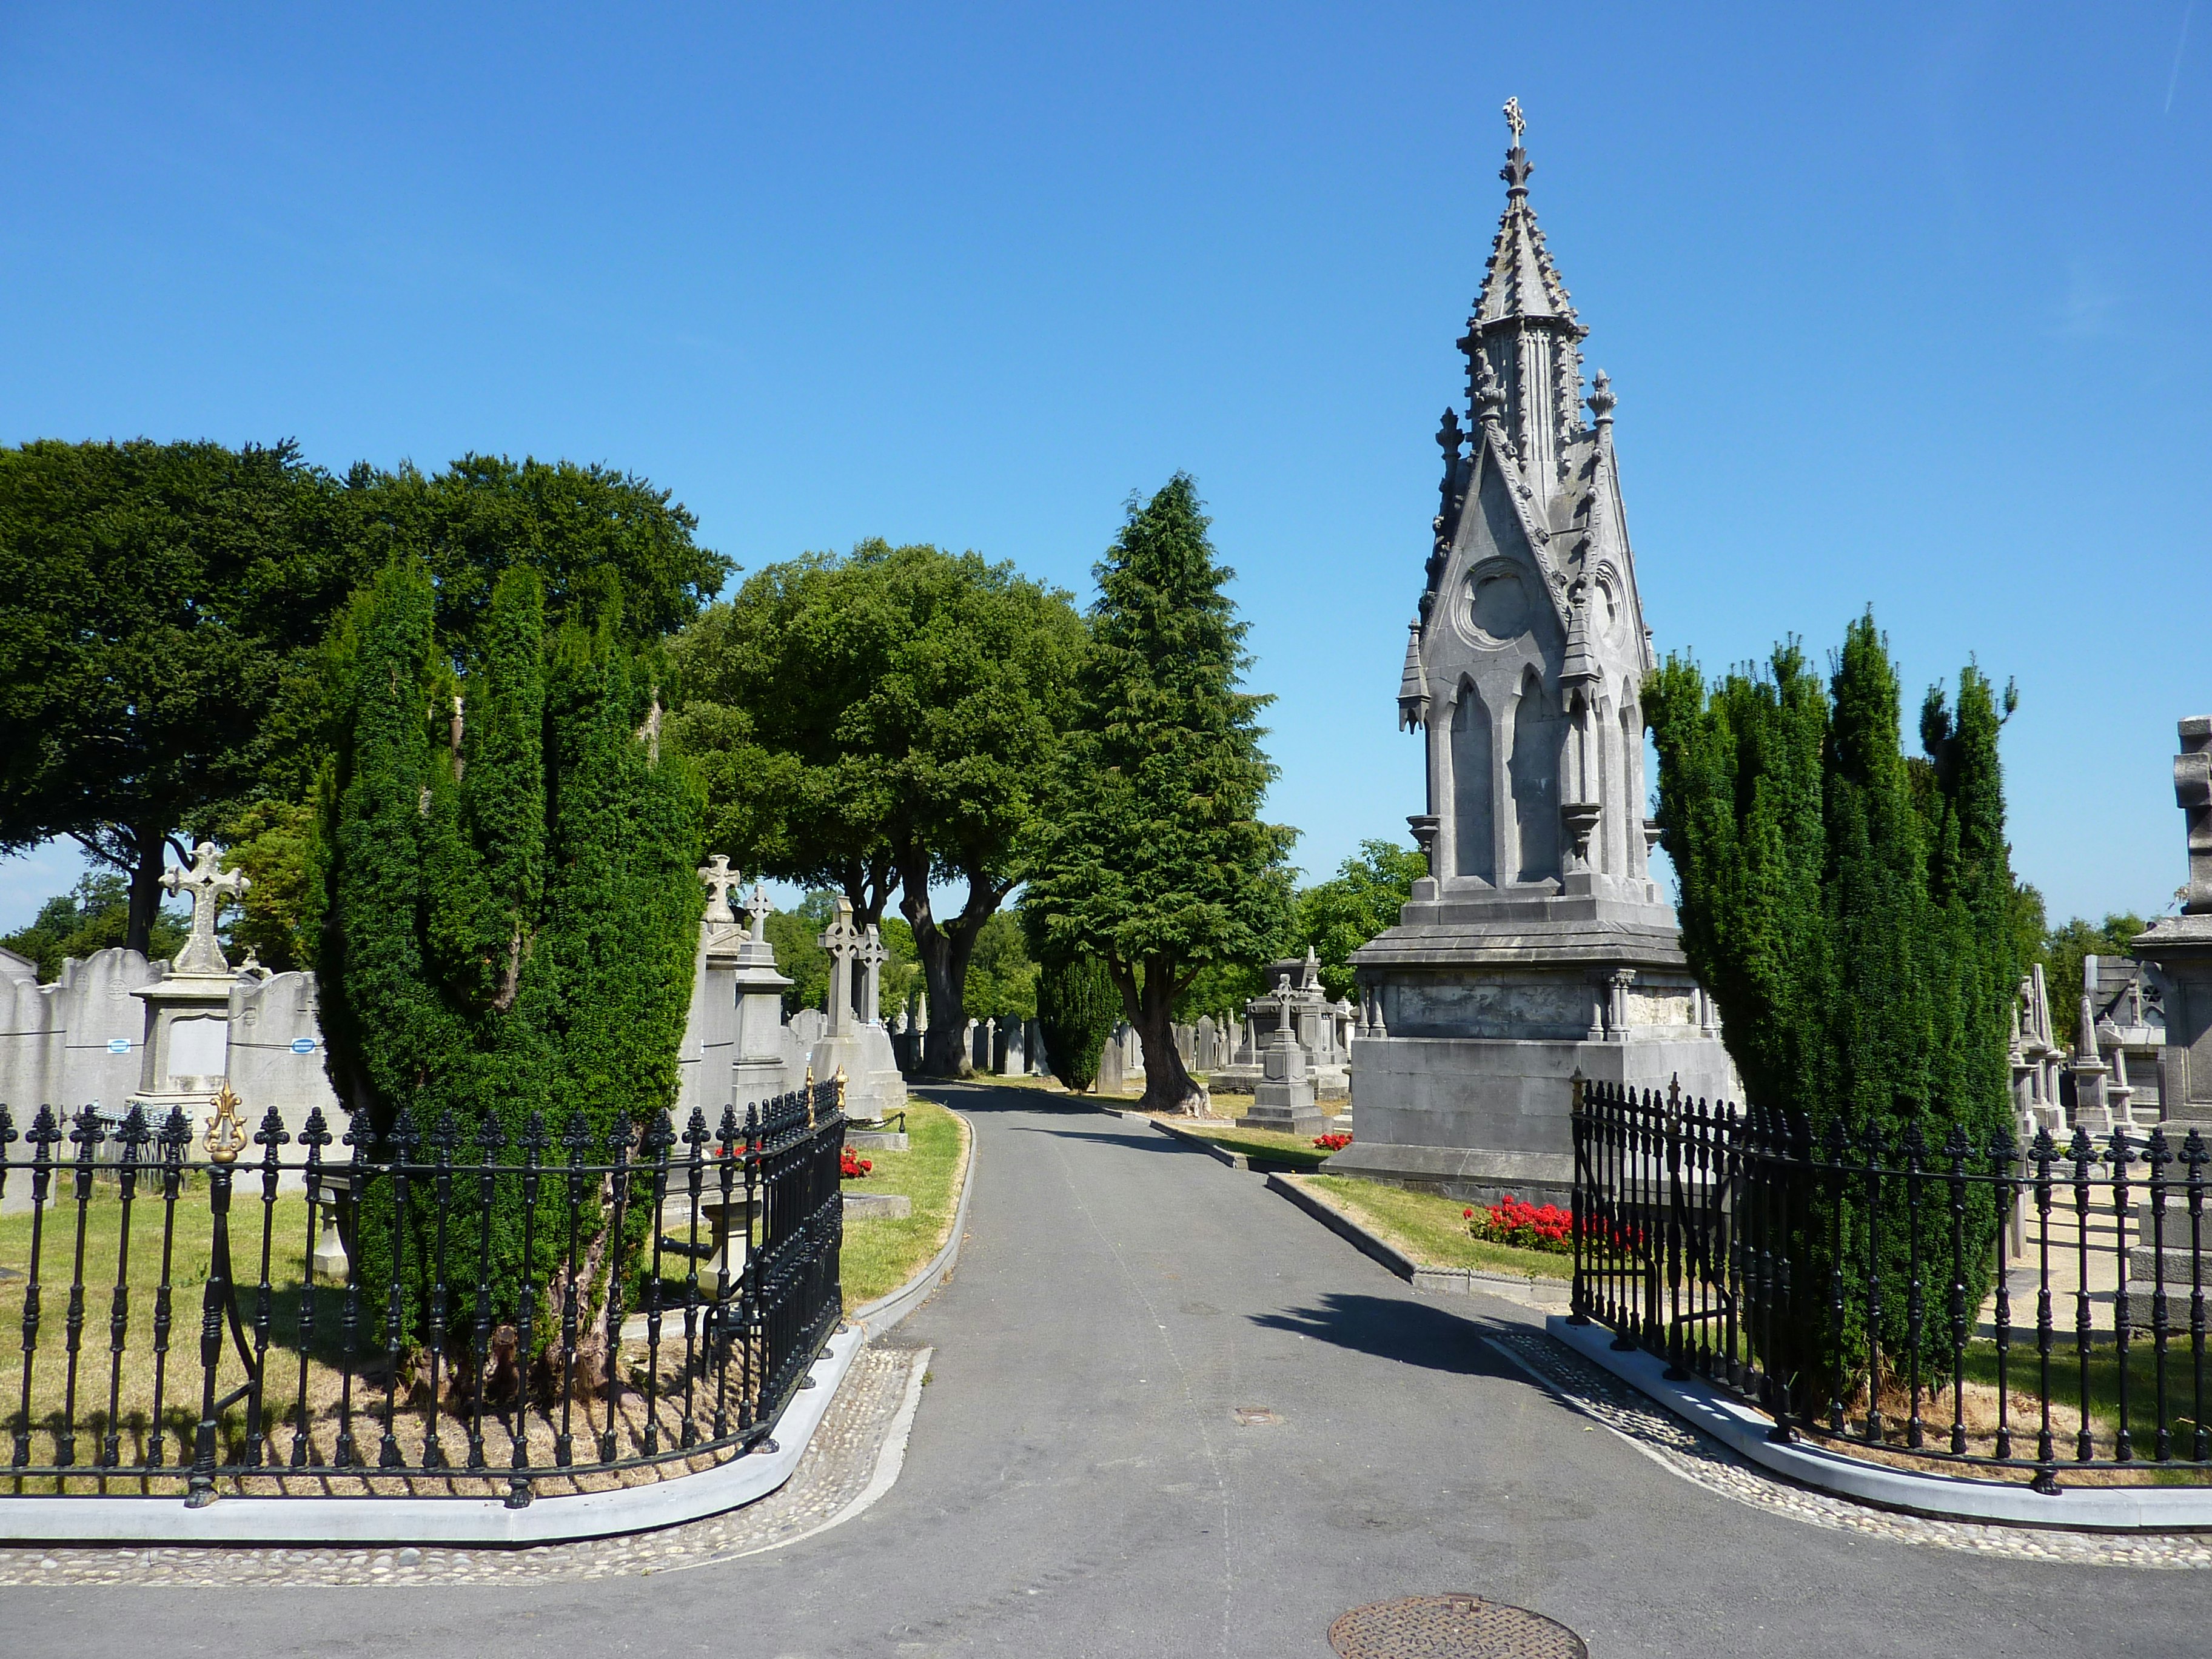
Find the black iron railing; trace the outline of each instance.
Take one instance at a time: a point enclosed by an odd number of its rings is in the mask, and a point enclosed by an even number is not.
[[[1816,1133],[1802,1118],[1579,1080],[1573,1105],[1573,1319],[1611,1328],[1616,1349],[1641,1348],[1668,1361],[1670,1376],[1704,1377],[1771,1415],[1774,1439],[1811,1437],[1881,1461],[1938,1470],[2018,1471],[2054,1492],[2062,1470],[2095,1471],[2092,1480],[2212,1479],[2212,1387],[2207,1361],[2212,1147],[2196,1127],[2037,1134],[2024,1146],[2005,1132],[1978,1144],[1953,1127],[1933,1138],[1906,1109],[1899,1128],[1832,1122]]]
[[[842,1083],[830,1081],[677,1130],[667,1115],[598,1133],[579,1115],[556,1126],[535,1115],[512,1140],[495,1116],[463,1132],[449,1118],[422,1131],[404,1111],[386,1137],[335,1139],[319,1112],[310,1114],[296,1145],[273,1109],[250,1139],[223,1098],[202,1147],[181,1109],[155,1124],[134,1109],[118,1123],[88,1108],[67,1119],[44,1107],[22,1128],[0,1107],[0,1316],[21,1330],[16,1353],[0,1352],[0,1407],[12,1406],[0,1492],[26,1494],[320,1495],[501,1495],[516,1508],[544,1492],[602,1489],[680,1474],[760,1448],[839,1322]]]

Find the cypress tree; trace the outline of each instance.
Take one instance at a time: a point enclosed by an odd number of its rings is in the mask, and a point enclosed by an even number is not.
[[[349,668],[342,739],[325,782],[321,997],[331,1080],[362,1134],[386,1152],[445,1144],[463,1161],[486,1146],[513,1159],[535,1121],[543,1124],[556,1165],[573,1143],[594,1164],[630,1147],[673,1100],[702,896],[695,875],[702,800],[685,765],[658,748],[658,705],[648,669],[605,615],[593,629],[572,622],[549,637],[540,578],[523,567],[501,576],[471,659],[455,666],[433,650],[433,584],[419,562],[398,561],[356,600],[342,653]],[[527,1277],[547,1299],[532,1323],[539,1342],[550,1340],[563,1298],[578,1297],[587,1343],[628,1298],[632,1251],[653,1224],[648,1205],[632,1207],[623,1241],[604,1238],[610,1187],[593,1180],[584,1194],[582,1273],[564,1282],[567,1182],[544,1182]],[[398,1279],[406,1340],[422,1340],[432,1217],[418,1182],[410,1218],[395,1218],[389,1182],[362,1194],[356,1260],[364,1288],[380,1301]],[[501,1321],[518,1316],[525,1214],[519,1182],[501,1182],[492,1200],[489,1279]],[[474,1284],[478,1273],[476,1183],[459,1182],[446,1229],[446,1283]]]
[[[1856,1299],[1871,1250],[1887,1287],[1881,1340],[1887,1362],[1901,1370],[1909,1357],[1909,1266],[1917,1243],[1926,1289],[1918,1358],[1924,1377],[1942,1375],[1950,1354],[1951,1171],[1954,1157],[1978,1172],[2008,1123],[2008,1013],[2019,974],[1996,738],[2000,721],[1988,682],[1971,665],[1961,674],[1955,720],[1938,689],[1923,706],[1923,760],[1901,752],[1899,686],[1870,614],[1852,623],[1823,688],[1794,641],[1778,647],[1765,672],[1740,668],[1709,687],[1692,664],[1673,658],[1647,684],[1646,705],[1661,762],[1659,824],[1679,878],[1684,951],[1723,1014],[1725,1038],[1753,1109],[1790,1127],[1801,1147],[1837,1146],[1897,1168],[1916,1157],[1925,1171],[1916,1208],[1906,1181],[1885,1182],[1879,1212],[1869,1213],[1853,1187],[1839,1217],[1823,1182],[1802,1194],[1788,1247],[1794,1285],[1826,1286],[1838,1267],[1850,1290],[1841,1347],[1819,1297],[1808,1297],[1762,1361],[1814,1404],[1867,1382],[1849,1371],[1864,1353],[1863,1305]],[[1964,1304],[1978,1308],[1996,1268],[1996,1205],[1988,1189],[1968,1188]]]
[[[1100,1057],[1121,1012],[1120,998],[1105,968],[1094,958],[1085,957],[1060,963],[1047,962],[1041,969],[1037,988],[1038,1018],[1051,1071],[1071,1092],[1088,1091],[1096,1080]]]
[[[1031,833],[1024,922],[1044,957],[1095,957],[1105,966],[1143,1045],[1147,1109],[1189,1110],[1203,1098],[1175,1048],[1170,1024],[1176,1001],[1208,963],[1263,961],[1287,933],[1290,887],[1285,857],[1296,832],[1261,822],[1257,815],[1274,769],[1261,750],[1257,715],[1270,699],[1237,690],[1248,662],[1243,623],[1222,586],[1234,574],[1216,563],[1193,479],[1180,472],[1147,501],[1132,501],[1126,526],[1095,572],[1101,592],[1091,608],[1091,645],[1078,678],[1080,714],[1055,766],[1045,812]]]

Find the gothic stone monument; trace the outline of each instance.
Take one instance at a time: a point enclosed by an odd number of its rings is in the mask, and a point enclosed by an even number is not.
[[[2176,799],[2186,816],[2188,878],[2179,915],[2162,920],[2132,941],[2134,955],[2153,964],[2164,981],[2165,1032],[2160,1062],[2159,1092],[2165,1119],[2178,1121],[2212,1121],[2212,716],[2196,716],[2179,721],[2180,753],[2174,763]]]
[[[1518,102],[1508,105],[1507,202],[1462,349],[1467,356],[1473,430],[1444,412],[1441,503],[1398,694],[1401,724],[1425,737],[1428,808],[1411,822],[1430,863],[1395,926],[1353,955],[1364,1006],[1351,1060],[1358,1136],[1330,1170],[1470,1200],[1504,1193],[1566,1203],[1572,1176],[1569,1118],[1572,1076],[1735,1098],[1740,1094],[1708,1002],[1686,969],[1674,917],[1648,873],[1641,682],[1656,664],[1643,617],[1613,455],[1613,395],[1602,372],[1582,398],[1579,324],[1530,208]]]

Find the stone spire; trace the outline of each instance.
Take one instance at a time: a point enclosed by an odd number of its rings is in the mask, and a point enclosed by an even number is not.
[[[1510,188],[1483,283],[1460,348],[1468,356],[1470,403],[1479,412],[1483,399],[1482,366],[1486,362],[1503,395],[1503,424],[1531,486],[1549,490],[1559,456],[1580,427],[1580,362],[1577,346],[1584,334],[1528,203],[1528,180],[1534,169],[1520,141],[1524,124],[1516,98],[1504,106],[1513,140],[1500,174]]]

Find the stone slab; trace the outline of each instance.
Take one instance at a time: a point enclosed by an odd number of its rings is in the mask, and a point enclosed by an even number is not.
[[[878,1218],[908,1218],[912,1213],[912,1200],[907,1194],[873,1193],[858,1193],[848,1191],[842,1194],[843,1214],[848,1220]]]

